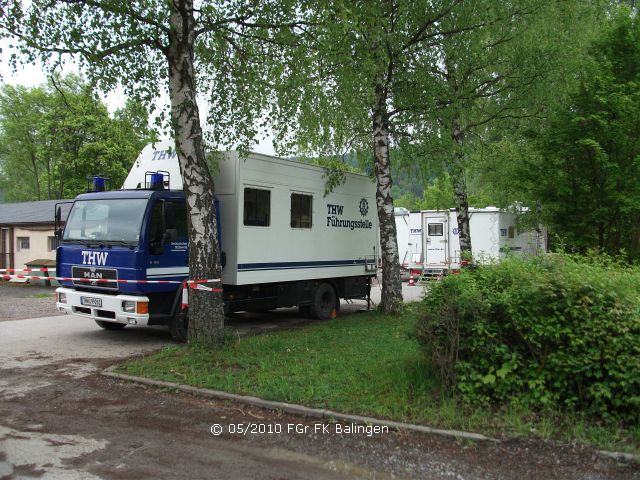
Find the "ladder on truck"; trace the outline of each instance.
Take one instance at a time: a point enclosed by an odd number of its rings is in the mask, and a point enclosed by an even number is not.
[[[423,267],[420,271],[420,275],[417,280],[416,283],[418,285],[424,285],[428,282],[429,278],[424,268]]]
[[[447,267],[438,268],[438,267],[424,265],[421,270],[421,273],[416,283],[419,284],[426,284],[428,281],[433,280],[440,278],[445,275],[448,269]]]

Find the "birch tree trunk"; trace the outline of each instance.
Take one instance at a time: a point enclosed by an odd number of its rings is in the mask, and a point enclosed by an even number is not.
[[[464,164],[465,157],[463,149],[464,138],[464,134],[460,126],[460,120],[458,116],[454,116],[452,127],[452,136],[455,146],[450,171],[453,187],[456,206],[459,239],[461,252],[460,251],[461,260],[466,259],[471,260],[472,256],[469,210]]]
[[[377,183],[376,200],[380,231],[381,254],[383,262],[381,300],[380,307],[384,313],[395,313],[399,311],[403,302],[397,241],[397,235],[394,214],[393,199],[391,193],[392,181],[389,156],[389,124],[384,85],[377,84],[376,89],[376,105],[372,116],[375,165],[375,170]]]
[[[173,0],[171,4],[170,29],[171,33],[167,55],[169,66],[169,86],[172,120],[174,124],[175,141],[185,192],[189,222],[189,270],[191,279],[220,279],[221,273],[214,202],[214,188],[213,181],[205,161],[199,112],[196,101],[194,61],[195,22],[193,14],[193,0]],[[189,294],[189,341],[210,346],[221,346],[224,336],[224,313],[221,293],[190,289]],[[216,288],[221,287],[221,283],[207,285]]]
[[[39,178],[39,174],[37,166],[37,159],[35,153],[31,152],[30,153],[30,159],[32,164],[36,186],[37,200],[41,200],[41,191]]]

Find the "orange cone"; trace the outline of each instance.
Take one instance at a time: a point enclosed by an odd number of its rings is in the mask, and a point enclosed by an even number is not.
[[[411,270],[410,274],[408,286],[415,286],[414,278],[413,273]]]

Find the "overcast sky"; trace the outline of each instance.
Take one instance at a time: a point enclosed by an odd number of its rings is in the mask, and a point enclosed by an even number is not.
[[[10,53],[8,49],[9,42],[0,38],[0,46],[1,50],[0,57],[0,82],[12,85],[22,85],[28,87],[33,87],[42,84],[46,82],[46,76],[40,65],[35,65],[19,66],[16,72],[13,71],[9,64]],[[123,106],[125,102],[125,98],[122,91],[115,91],[103,96],[103,100],[107,106],[110,112],[112,112]],[[262,139],[258,138],[258,144],[252,150],[262,154],[275,155],[271,138]],[[165,108],[168,104],[168,99],[164,98],[159,98],[157,104],[159,108]],[[69,63],[62,73],[77,72],[77,68]],[[199,101],[201,109],[205,107],[205,102]],[[203,115],[207,112],[202,111]]]

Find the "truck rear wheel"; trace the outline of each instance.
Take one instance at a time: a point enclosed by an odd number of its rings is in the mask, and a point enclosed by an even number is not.
[[[186,343],[188,339],[188,311],[184,310],[174,316],[174,317],[169,324],[169,329],[173,340],[180,343]]]
[[[321,320],[328,320],[336,317],[340,307],[339,299],[333,286],[328,283],[321,283],[315,290],[313,302],[309,307],[309,311],[312,317]]]
[[[119,330],[123,329],[126,325],[126,324],[112,322],[96,320],[95,321],[96,324],[103,329],[112,331]]]

